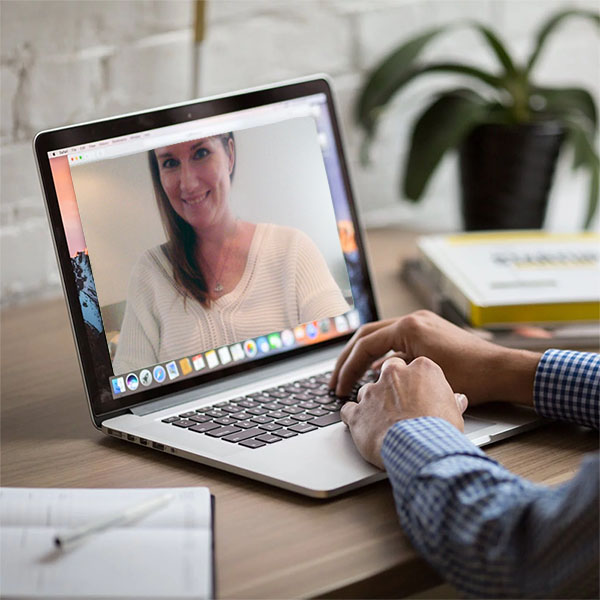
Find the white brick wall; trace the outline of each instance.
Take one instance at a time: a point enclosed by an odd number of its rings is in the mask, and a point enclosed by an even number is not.
[[[0,150],[0,303],[7,304],[59,293],[58,276],[31,150],[31,139],[38,130],[184,100],[191,94],[193,3],[189,0],[1,0],[0,5],[1,45]],[[362,167],[357,159],[362,137],[353,122],[353,103],[366,71],[402,40],[424,28],[473,17],[496,27],[522,57],[529,49],[532,32],[546,15],[562,5],[598,8],[597,0],[210,0],[207,10],[207,36],[204,46],[201,79],[204,93],[210,94],[318,72],[328,72],[334,80],[359,202],[368,223],[398,222],[423,229],[459,229],[455,157],[447,157],[431,183],[423,202],[414,206],[398,200],[400,173],[411,123],[435,90],[457,83],[453,77],[437,76],[415,82],[396,99],[382,121],[369,168]],[[539,79],[545,83],[587,85],[600,102],[600,58],[597,32],[587,23],[573,20],[556,33],[539,65]],[[571,199],[585,197],[586,180],[573,176],[564,158],[559,166],[548,219],[549,228],[576,229],[581,221],[584,204]],[[491,67],[494,59],[473,31],[453,31],[433,42],[425,55],[438,59],[467,59],[480,66]]]

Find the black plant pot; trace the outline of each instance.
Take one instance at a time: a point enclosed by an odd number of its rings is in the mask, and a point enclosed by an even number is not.
[[[557,122],[542,122],[533,124],[510,125],[488,124],[476,126],[460,147],[460,175],[462,190],[462,214],[465,230],[513,229],[536,229],[542,227],[544,220],[557,157],[564,137],[564,129]]]

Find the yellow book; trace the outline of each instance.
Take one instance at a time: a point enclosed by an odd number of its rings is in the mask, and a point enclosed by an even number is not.
[[[418,244],[425,269],[440,293],[449,299],[473,326],[499,326],[517,323],[545,324],[549,323],[598,321],[600,317],[600,234],[587,232],[571,234],[551,233],[536,231],[505,231],[499,232],[480,232],[420,237]]]

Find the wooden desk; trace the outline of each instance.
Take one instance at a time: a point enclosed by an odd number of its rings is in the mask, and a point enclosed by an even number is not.
[[[223,598],[372,597],[396,597],[431,587],[440,580],[414,552],[398,526],[389,485],[384,481],[330,501],[317,501],[104,436],[93,429],[87,409],[63,299],[5,310],[2,314],[1,344],[1,485],[6,486],[55,487],[122,487],[209,486],[216,497],[216,533],[217,595]],[[515,472],[539,482],[558,483],[572,477],[584,452],[598,448],[597,434],[574,427],[556,424],[486,448],[487,452]],[[415,235],[393,230],[378,230],[369,232],[376,283],[381,298],[382,316],[391,316],[418,308],[417,302],[397,279],[398,256],[411,254]]]

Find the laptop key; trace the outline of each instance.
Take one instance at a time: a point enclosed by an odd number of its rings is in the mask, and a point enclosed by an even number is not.
[[[330,396],[329,391],[329,389],[311,389],[309,393],[311,396],[316,397]]]
[[[311,410],[307,411],[308,414],[317,417],[323,416],[329,414],[329,411],[325,410],[321,408],[316,408]]]
[[[298,422],[289,417],[287,417],[276,421],[276,423],[285,427],[289,427],[289,426],[297,424]]]
[[[240,428],[233,426],[227,426],[217,429],[211,430],[205,433],[211,437],[223,437],[227,435],[236,433],[242,431]]]
[[[265,414],[269,411],[268,410],[260,407],[258,407],[254,408],[246,409],[245,413],[251,414],[256,416]]]
[[[276,410],[281,408],[283,406],[279,403],[274,401],[273,402],[265,403],[261,406],[264,408],[271,410]]]
[[[318,426],[323,427],[335,423],[340,422],[341,420],[340,412],[331,412],[330,414],[313,419],[310,423]]]
[[[241,412],[245,409],[243,407],[233,404],[235,405],[225,405],[220,409],[224,412],[229,413],[234,413]]]
[[[248,429],[256,427],[256,423],[254,423],[250,421],[236,421],[236,427],[239,427],[244,429]]]
[[[229,400],[230,403],[237,404],[241,403],[241,402],[246,400],[247,399],[243,396],[242,396]]]
[[[264,424],[272,422],[274,420],[271,418],[263,415],[259,415],[250,419],[252,422],[257,423]]]
[[[236,403],[238,406],[242,406],[244,408],[251,408],[256,407],[260,405],[261,404],[253,400],[245,399],[245,398]]]
[[[298,385],[292,384],[283,387],[283,391],[290,393],[302,392],[302,388]]]
[[[183,413],[179,415],[179,417],[184,418],[186,418],[196,414],[195,411],[190,411]]]
[[[283,412],[284,411],[276,410],[278,411],[274,411],[267,413],[267,416],[272,418],[277,419],[285,418],[288,414]]]
[[[221,437],[223,439],[230,442],[237,443],[261,434],[264,432],[257,428],[242,430],[232,434]]]
[[[291,418],[297,421],[304,422],[309,421],[314,418],[313,416],[306,414],[302,413],[302,414],[291,415],[293,416]]]
[[[195,425],[192,427],[188,428],[188,431],[192,431],[200,433],[205,433],[212,430],[220,427],[219,425],[211,422],[206,422],[208,423],[203,423]]]
[[[293,398],[297,401],[312,401],[313,399],[314,398],[306,393],[299,392],[301,393],[295,393],[293,394]]]
[[[249,448],[257,448],[262,447],[266,445],[266,443],[253,438],[242,441],[238,444]]]
[[[173,420],[172,425],[183,428],[187,428],[195,424],[193,421],[186,419],[180,419],[175,421],[174,422]]]
[[[170,417],[163,419],[162,420],[163,423],[171,423],[180,419],[179,418],[178,416],[173,416],[171,417]]]
[[[253,416],[245,412],[239,412],[232,414],[228,415],[228,417],[233,418],[231,419],[242,421],[247,420]]]
[[[229,425],[236,424],[237,422],[236,420],[228,416],[227,417],[223,417],[218,419],[215,419],[214,422],[224,426]]]
[[[298,406],[306,410],[307,409],[313,409],[318,407],[318,404],[312,401],[303,401],[298,404]]]
[[[318,397],[311,399],[316,403],[321,405],[325,405],[333,402],[337,399],[334,397],[329,396],[326,396],[322,397]]]
[[[248,395],[249,399],[253,400],[259,403],[268,402],[272,401],[272,398],[266,394],[265,395],[262,391],[259,395]]]
[[[259,436],[258,435],[255,439],[259,441],[265,442],[269,444],[277,442],[282,441],[281,437],[266,433],[266,434]]]
[[[309,422],[306,423],[298,423],[289,427],[290,430],[299,433],[304,433],[316,430],[319,428],[313,425]]]
[[[205,415],[199,414],[192,416],[188,419],[197,423],[203,423],[211,421],[211,417]]]
[[[216,418],[227,416],[225,412],[224,414],[221,410],[217,410],[213,409],[204,413],[205,414],[211,417]]]
[[[282,429],[275,432],[273,434],[282,438],[288,438],[293,437],[299,435],[295,432],[291,431],[287,429]]]
[[[286,398],[278,400],[278,404],[285,406],[294,406],[299,402],[296,398],[297,394],[293,396],[295,397],[290,398]]]
[[[311,390],[319,388],[320,384],[315,382],[305,380],[300,382],[300,384],[303,388]]]
[[[277,424],[278,423],[265,423],[267,424],[263,424],[259,425],[259,428],[265,431],[276,431],[282,428],[282,426]]]
[[[303,411],[304,410],[296,406],[289,406],[281,410],[286,413],[291,414],[295,414],[302,413]]]

